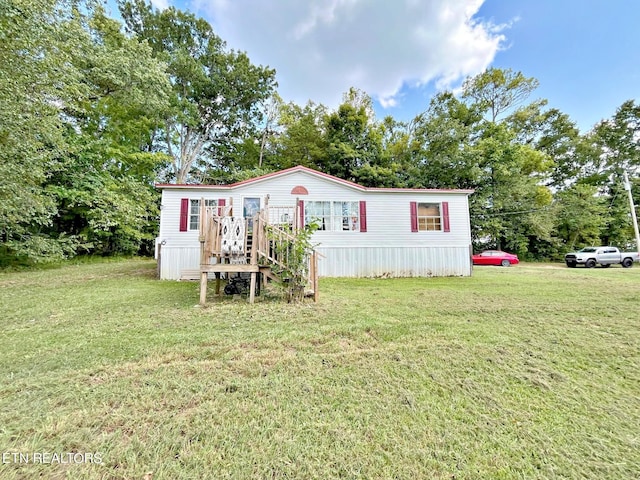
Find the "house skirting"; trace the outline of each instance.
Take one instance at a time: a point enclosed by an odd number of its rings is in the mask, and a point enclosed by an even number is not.
[[[318,272],[320,277],[430,277],[453,276],[469,276],[472,272],[470,246],[413,246],[409,247],[369,246],[324,247],[320,245],[315,250],[321,255],[318,264]],[[200,253],[199,247],[176,246],[163,245],[161,251],[159,274],[161,279],[179,280],[185,271],[197,271],[199,267]]]

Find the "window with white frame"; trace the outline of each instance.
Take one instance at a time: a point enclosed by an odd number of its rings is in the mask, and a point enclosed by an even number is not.
[[[305,223],[317,222],[319,231],[360,231],[360,203],[357,201],[350,201],[346,202],[340,201],[307,201],[304,206],[305,208]]]
[[[190,199],[189,222],[189,230],[199,230],[200,210],[200,199]],[[218,206],[218,200],[214,199],[205,199],[205,206],[209,207],[213,207]]]
[[[417,213],[418,231],[442,231],[441,211],[439,203],[417,203]]]

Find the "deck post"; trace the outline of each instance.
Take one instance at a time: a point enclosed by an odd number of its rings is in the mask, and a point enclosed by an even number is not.
[[[255,300],[256,282],[256,272],[251,272],[250,283],[250,287],[249,304],[253,304]]]
[[[205,201],[204,198],[200,198],[199,227],[199,231],[200,253],[200,265],[207,263],[206,254],[206,244],[205,246],[207,236],[206,213]]]
[[[260,211],[253,218],[252,247],[250,257],[250,265],[258,266],[258,247],[260,239],[264,226],[262,221]],[[256,282],[256,272],[251,272],[250,283],[249,303],[253,304],[255,300]]]
[[[318,259],[317,252],[313,251],[311,258],[313,274],[312,281],[313,288],[314,294],[314,302],[318,302],[319,296],[318,268]]]
[[[206,306],[206,300],[208,275],[207,271],[203,271],[203,266],[208,263],[206,244],[208,226],[206,220],[207,216],[205,199],[201,196],[200,200],[199,223],[200,260],[200,306]]]
[[[207,287],[208,273],[205,271],[201,271],[200,286],[200,305],[205,307],[206,303]]]

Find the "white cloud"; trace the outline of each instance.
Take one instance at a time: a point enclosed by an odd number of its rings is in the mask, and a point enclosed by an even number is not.
[[[150,0],[152,5],[157,8],[161,10],[167,9],[169,5],[169,1],[167,0]]]
[[[385,106],[393,106],[402,102],[401,89],[433,82],[440,88],[448,87],[466,77],[483,71],[491,62],[504,41],[501,28],[474,19],[484,0],[237,0],[192,0],[191,8],[206,18],[231,48],[246,51],[254,63],[266,65],[276,69],[280,95],[301,104],[310,99],[332,107],[340,103],[343,93],[353,86],[364,90]],[[165,0],[153,0],[158,5]]]

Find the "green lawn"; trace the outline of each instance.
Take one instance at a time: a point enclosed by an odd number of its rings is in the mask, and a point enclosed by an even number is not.
[[[300,479],[364,478],[383,479],[488,479],[511,478],[640,479],[640,268],[568,269],[560,265],[525,264],[510,268],[478,267],[471,278],[322,280],[319,304],[287,305],[270,296],[250,305],[238,300],[212,298],[208,308],[198,308],[198,283],[155,281],[155,264],[145,259],[64,266],[58,269],[0,274],[1,337],[0,364],[0,478],[191,479],[219,478]],[[98,458],[102,463],[60,463],[50,454],[83,453],[75,460]]]

